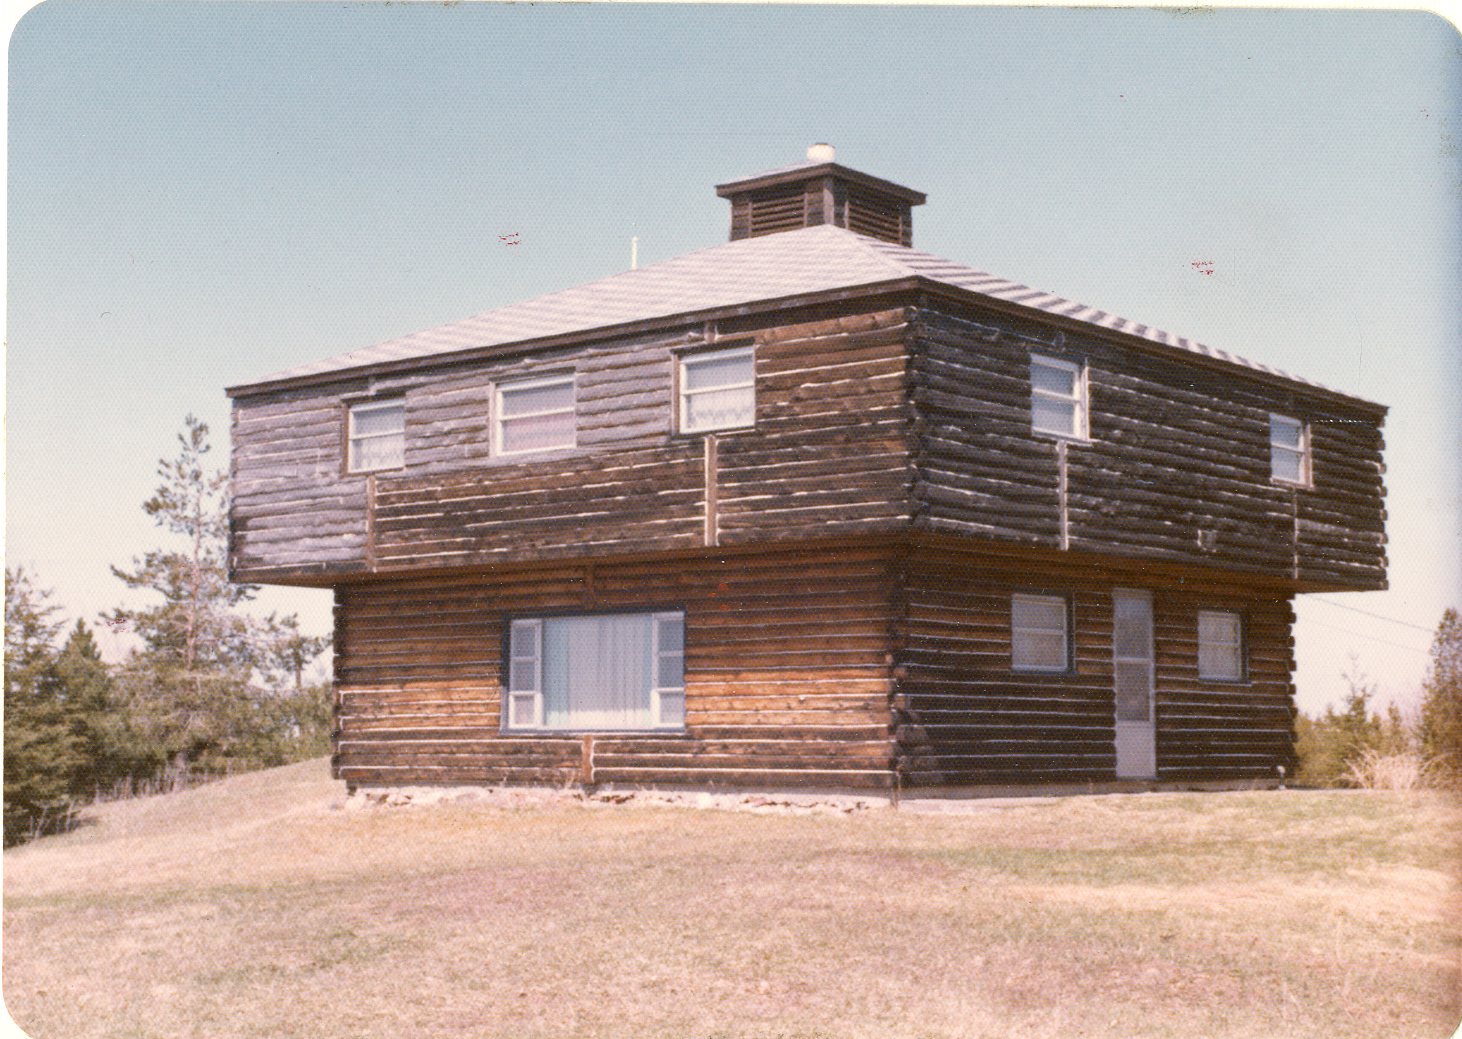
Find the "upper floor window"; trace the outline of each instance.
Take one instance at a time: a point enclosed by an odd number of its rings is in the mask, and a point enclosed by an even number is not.
[[[1298,419],[1276,414],[1270,414],[1270,457],[1272,478],[1277,481],[1308,486],[1310,480],[1310,455],[1309,432],[1305,423]]]
[[[1242,615],[1232,611],[1200,610],[1198,614],[1198,670],[1200,678],[1228,681],[1242,681],[1245,677]]]
[[[352,403],[348,413],[348,471],[363,472],[399,468],[404,465],[404,400],[400,398]]]
[[[514,454],[575,447],[576,443],[576,411],[574,378],[571,374],[522,381],[500,385],[497,390],[494,448],[497,454]]]
[[[1032,429],[1037,432],[1084,440],[1088,436],[1087,381],[1084,365],[1033,354],[1030,361]]]
[[[679,429],[683,432],[702,432],[751,426],[755,419],[755,370],[753,349],[749,346],[682,356],[680,361],[679,384]]]
[[[639,614],[600,614],[514,619],[509,626],[505,728],[510,729],[609,730],[683,728],[685,712],[684,657],[684,614],[677,611]]]
[[[1011,623],[1011,660],[1013,670],[1060,672],[1070,670],[1069,625],[1069,611],[1067,599],[1059,596],[1016,594],[1012,596]]]

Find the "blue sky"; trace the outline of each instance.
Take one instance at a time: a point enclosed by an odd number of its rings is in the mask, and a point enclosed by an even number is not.
[[[72,616],[91,617],[130,598],[108,570],[163,538],[139,508],[188,411],[211,423],[220,464],[226,460],[228,409],[222,386],[625,269],[635,235],[642,265],[724,240],[728,213],[713,184],[799,159],[811,141],[834,142],[841,162],[929,193],[915,217],[916,246],[1390,404],[1387,434],[1391,591],[1301,599],[1297,635],[1299,703],[1311,711],[1340,695],[1349,653],[1389,696],[1412,700],[1441,609],[1462,600],[1462,465],[1457,408],[1462,396],[1462,37],[1435,15],[1401,12],[1067,10],[1063,9],[541,5],[122,4],[51,0],[25,15],[10,39],[6,557],[35,570]],[[326,630],[329,593],[271,589],[261,600]]]

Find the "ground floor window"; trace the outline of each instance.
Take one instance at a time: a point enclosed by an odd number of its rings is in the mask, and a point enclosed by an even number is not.
[[[1198,661],[1200,678],[1227,681],[1241,681],[1245,679],[1243,627],[1241,615],[1233,611],[1200,610],[1198,614]]]
[[[510,624],[505,722],[508,729],[609,730],[682,728],[684,724],[684,614],[679,611],[629,614],[600,614],[514,619]]]
[[[1069,605],[1064,597],[1038,595],[1014,594],[1011,606],[1011,653],[1012,669],[1019,671],[1065,672],[1070,669],[1069,630]]]

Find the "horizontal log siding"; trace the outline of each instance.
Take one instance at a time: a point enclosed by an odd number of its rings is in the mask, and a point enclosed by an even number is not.
[[[597,783],[770,786],[881,787],[891,782],[889,657],[894,574],[892,549],[870,548],[669,558],[659,561],[506,568],[445,578],[389,578],[336,587],[336,775],[351,784],[576,782],[583,766],[580,735],[509,734],[501,731],[503,622],[506,615],[584,609],[684,608],[686,615],[686,733],[596,734],[593,777]]]
[[[366,536],[366,486],[364,478],[342,476],[342,397],[365,391],[365,382],[341,384],[328,393],[313,389],[282,391],[235,402],[232,412],[230,562],[242,579],[267,580],[276,572],[352,573],[363,569]]]
[[[1385,587],[1381,442],[1378,421],[1366,412],[1319,403],[1288,390],[1133,350],[1095,337],[1055,339],[1050,329],[974,311],[956,313],[947,308],[921,310],[914,329],[912,391],[918,406],[915,499],[917,529],[1054,546],[1061,544],[1060,473],[1056,440],[1031,432],[1029,361],[1032,352],[1087,364],[1090,440],[1067,445],[1066,501],[1070,548],[1296,578],[1308,586],[1362,589]],[[1275,484],[1269,474],[1269,413],[1304,418],[1312,431],[1314,487],[1298,489]]]
[[[704,436],[678,434],[673,426],[675,347],[688,345],[685,334],[640,337],[539,353],[528,359],[482,362],[353,384],[340,390],[294,391],[239,399],[235,404],[234,566],[240,580],[385,571],[682,549],[705,543],[706,484]],[[888,530],[906,527],[910,512],[909,433],[906,375],[907,310],[841,314],[750,333],[756,344],[757,408],[754,428],[719,432],[718,523],[721,545]],[[492,456],[492,387],[507,380],[570,370],[576,376],[577,447],[529,456]],[[405,468],[375,474],[375,508],[367,524],[366,475],[343,475],[345,397],[369,390],[378,396],[401,393],[405,400]]]
[[[1020,553],[980,555],[924,548],[910,556],[905,565],[896,669],[896,738],[901,771],[911,785],[1110,781],[1115,771],[1112,648],[1112,589],[1145,588],[1154,594],[1158,780],[1275,779],[1278,764],[1293,774],[1291,610],[1284,594],[1264,595],[1220,578],[1203,587],[1169,578],[1158,581],[1118,560],[1081,559],[1081,566]],[[1067,596],[1073,604],[1075,669],[1067,674],[1018,673],[1011,669],[1011,594],[1022,591]],[[1198,609],[1230,609],[1242,612],[1247,627],[1249,674],[1246,682],[1211,682],[1198,679],[1196,631]]]
[[[858,534],[906,527],[910,517],[910,428],[907,404],[907,316],[903,309],[829,319],[756,332],[757,402],[756,428],[719,434],[718,515],[721,545],[735,545],[770,539]]]

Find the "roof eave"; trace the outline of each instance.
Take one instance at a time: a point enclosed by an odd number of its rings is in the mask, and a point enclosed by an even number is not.
[[[963,302],[974,302],[981,306],[1014,316],[1044,321],[1065,330],[1084,335],[1094,335],[1159,356],[1173,358],[1232,375],[1242,375],[1268,384],[1281,386],[1309,396],[1331,400],[1386,415],[1388,406],[1343,392],[1221,358],[1208,356],[1182,347],[1155,341],[1136,334],[1028,306],[921,276],[922,286],[930,296],[941,296]]]
[[[834,176],[849,182],[900,198],[912,205],[923,205],[928,197],[922,192],[846,167],[834,162],[792,168],[754,176],[718,185],[714,188],[718,197],[729,198],[734,195],[787,183],[814,179],[823,176]]]
[[[839,302],[857,297],[916,291],[928,280],[920,276],[908,276],[860,285],[669,314],[643,320],[589,328],[553,335],[507,342],[449,352],[235,385],[225,388],[226,396],[233,398],[397,373],[443,365],[453,365],[512,354],[576,345],[584,342],[636,334],[787,309]]]
[[[1231,375],[1238,375],[1271,385],[1282,386],[1304,396],[1337,402],[1385,416],[1389,407],[1353,395],[1148,339],[1136,334],[1037,309],[917,274],[859,285],[698,310],[449,352],[231,386],[224,390],[230,399],[279,391],[381,376],[444,365],[454,365],[519,353],[569,346],[589,341],[638,334],[680,326],[841,301],[859,297],[914,291],[975,305],[1012,316],[1037,320],[1079,335],[1094,335],[1158,356],[1172,358]]]

